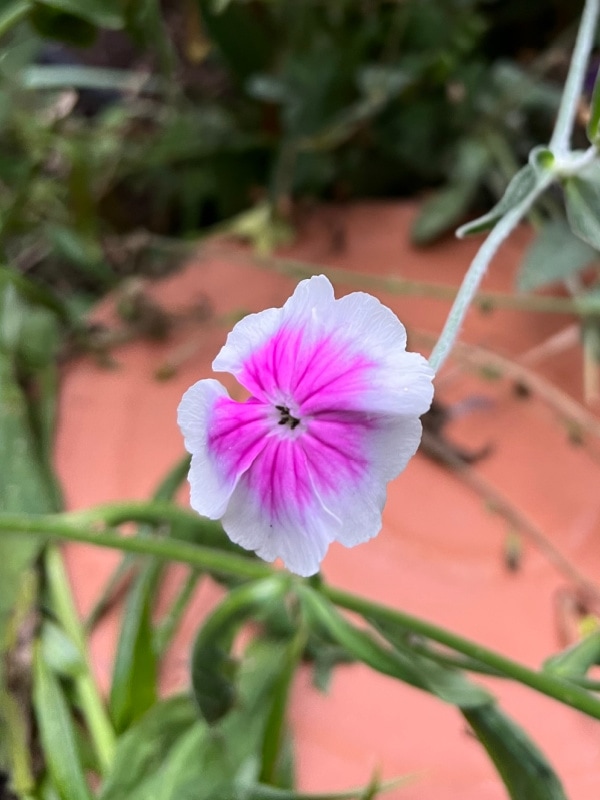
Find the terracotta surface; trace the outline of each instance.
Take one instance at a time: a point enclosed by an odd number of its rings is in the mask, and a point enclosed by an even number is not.
[[[430,619],[535,667],[560,647],[555,598],[569,583],[526,541],[520,570],[508,572],[502,555],[508,527],[454,474],[419,454],[390,488],[382,534],[353,551],[333,545],[322,568],[329,582]],[[117,351],[118,369],[105,370],[84,359],[71,365],[64,376],[57,454],[57,463],[70,509],[122,498],[145,498],[183,450],[174,415],[182,392],[195,380],[210,375],[210,365],[231,325],[217,319],[281,304],[291,292],[295,281],[256,265],[240,248],[219,241],[206,246],[186,269],[155,287],[156,297],[169,308],[180,311],[207,294],[215,311],[211,321],[185,326],[165,345],[136,342]],[[498,800],[506,796],[488,759],[453,708],[358,665],[337,669],[329,696],[312,691],[305,673],[294,688],[292,719],[297,736],[300,785],[305,790],[336,790],[366,782],[375,766],[387,777],[418,772],[415,782],[388,795],[393,800]],[[476,466],[478,472],[512,499],[578,567],[599,580],[600,468],[585,449],[572,446],[553,412],[536,397],[518,398],[507,380],[489,382],[459,373],[451,362],[437,381],[438,398],[451,404],[482,396],[488,399],[450,424],[449,433],[459,443],[474,448],[493,442],[494,453]],[[415,211],[410,205],[359,205],[316,213],[305,222],[299,242],[287,253],[295,258],[363,272],[454,284],[459,282],[478,243],[449,240],[424,252],[407,246],[407,230]],[[503,707],[525,727],[556,766],[571,800],[589,800],[600,796],[600,724],[523,688],[491,681]],[[572,322],[569,318],[504,311],[486,314],[472,310],[462,337],[502,354],[523,354]],[[68,547],[68,561],[81,611],[88,610],[118,558],[113,553],[84,547]],[[162,678],[166,691],[186,683],[188,644],[200,617],[219,597],[216,588],[204,584],[187,616]],[[439,332],[449,307],[446,302],[380,294],[411,330]],[[577,398],[581,393],[581,358],[577,344],[540,365],[540,372]],[[522,231],[500,251],[484,288],[508,290],[528,235]],[[115,619],[103,622],[92,641],[94,662],[103,684],[107,684],[114,645]],[[171,380],[156,382],[154,372],[171,358],[187,356]],[[173,592],[181,570],[174,570],[165,592]],[[99,318],[111,318],[110,302],[98,311]],[[356,288],[338,282],[338,294]]]

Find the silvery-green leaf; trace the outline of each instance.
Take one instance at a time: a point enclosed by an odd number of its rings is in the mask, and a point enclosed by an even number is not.
[[[580,271],[599,258],[600,254],[580,238],[574,235],[566,222],[561,219],[547,222],[538,233],[534,241],[528,248],[523,259],[517,279],[517,288],[522,291],[530,291],[564,279]]]
[[[456,233],[457,237],[462,238],[466,236],[484,232],[494,227],[500,218],[517,205],[534,190],[539,179],[535,169],[531,164],[527,164],[513,177],[500,201],[488,212],[482,216],[460,227]]]

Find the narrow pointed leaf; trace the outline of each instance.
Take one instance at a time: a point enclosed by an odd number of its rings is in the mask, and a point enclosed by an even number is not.
[[[45,757],[53,785],[62,800],[91,800],[91,794],[87,784],[77,745],[73,724],[61,685],[44,660],[41,648],[37,647],[34,656],[34,706]]]
[[[585,676],[589,669],[600,662],[600,632],[595,632],[562,652],[547,659],[544,664],[544,670],[568,678],[581,677]]]
[[[156,653],[153,646],[153,633],[151,619],[151,606],[156,587],[154,570],[147,568],[137,578],[129,594],[124,613],[112,678],[110,696],[110,710],[117,732],[124,731],[131,723],[139,718],[157,701],[157,679],[158,665]]]
[[[160,770],[168,759],[172,748],[183,735],[197,724],[197,709],[191,697],[180,695],[158,703],[131,727],[118,741],[113,768],[105,781],[98,800],[120,800],[131,797],[134,791],[150,776]]]
[[[274,576],[260,581],[245,585],[231,591],[205,621],[197,636],[193,647],[192,660],[192,686],[201,712],[208,723],[213,724],[222,719],[234,706],[236,699],[236,690],[235,677],[237,665],[230,652],[233,639],[241,623],[250,618],[264,607],[270,604],[281,600],[285,592],[286,585],[280,576]]]
[[[535,168],[531,164],[527,164],[515,175],[508,185],[504,194],[498,203],[488,212],[482,216],[460,227],[456,232],[457,237],[462,238],[466,236],[484,232],[492,228],[499,220],[504,215],[523,200],[536,188],[539,178]]]
[[[492,760],[512,800],[567,800],[566,796],[559,780],[547,760],[522,729],[508,717],[493,703],[476,708],[462,710],[463,715]]]

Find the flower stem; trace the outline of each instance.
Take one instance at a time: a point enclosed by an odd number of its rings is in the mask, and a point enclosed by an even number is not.
[[[259,579],[267,577],[272,574],[272,567],[248,557],[174,539],[154,536],[127,536],[114,529],[105,529],[100,532],[79,527],[80,512],[54,515],[0,514],[0,533],[16,533],[58,540],[72,541],[149,556],[183,563],[222,575],[235,575],[241,578],[252,579]],[[142,504],[132,503],[132,508],[139,508]]]
[[[600,0],[586,0],[571,61],[569,72],[565,84],[558,113],[549,147],[558,156],[569,151],[571,137],[584,83],[588,61],[595,39],[595,35],[600,9]]]
[[[453,301],[457,295],[456,287],[449,285],[391,276],[384,276],[361,273],[338,267],[334,267],[282,257],[266,257],[254,260],[258,264],[267,269],[299,279],[324,274],[332,281],[365,290],[386,292],[408,296],[415,296],[444,301]],[[546,295],[517,295],[507,292],[486,291],[477,293],[473,302],[483,310],[506,309],[527,312],[544,313],[571,314],[586,317],[592,313],[586,306],[571,298]]]
[[[510,678],[600,720],[600,699],[581,688],[568,681],[544,672],[538,672],[480,645],[430,623],[397,610],[386,607],[336,588],[323,585],[319,589],[330,601],[343,608],[360,614],[367,618],[376,619],[397,625],[403,629],[424,637],[450,648],[498,672],[503,677]]]
[[[169,538],[125,536],[111,529],[98,532],[83,529],[73,524],[80,513],[70,514],[48,515],[0,514],[0,532],[13,533],[82,542],[183,563],[219,574],[253,580],[267,577],[273,574],[272,567],[244,556],[225,552]],[[546,673],[534,671],[495,652],[423,620],[332,587],[321,586],[320,591],[333,602],[343,608],[357,612],[365,616],[391,622],[473,659],[506,677],[517,681],[600,720],[600,700],[573,683]],[[141,511],[140,503],[131,503],[131,510]],[[99,509],[92,509],[90,515],[99,518]],[[122,512],[127,504],[118,504]],[[148,513],[154,504],[150,503]]]
[[[533,189],[498,221],[474,257],[456,297],[441,334],[431,354],[429,362],[434,371],[438,372],[451,350],[463,321],[490,263],[500,246],[526,215],[537,198],[543,193],[553,180],[553,175],[549,172],[542,175]]]
[[[88,509],[69,512],[60,514],[55,517],[76,526],[93,526],[99,524],[109,527],[117,526],[128,522],[145,523],[153,525],[159,525],[164,523],[193,527],[200,534],[209,535],[222,534],[222,529],[219,523],[202,517],[191,511],[178,506],[171,502],[160,500],[150,501],[129,501],[101,504]]]

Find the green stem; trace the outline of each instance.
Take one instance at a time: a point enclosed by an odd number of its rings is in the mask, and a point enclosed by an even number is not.
[[[323,585],[319,589],[330,601],[343,608],[358,613],[367,618],[372,618],[391,623],[450,648],[483,664],[500,673],[504,677],[512,679],[600,720],[600,699],[568,681],[542,672],[537,672],[476,643],[470,641],[428,622],[399,611],[386,607],[336,588]]]
[[[558,113],[549,147],[559,157],[570,150],[570,142],[584,83],[587,65],[595,39],[595,35],[600,9],[600,0],[586,0],[572,56],[568,75],[565,84]]]
[[[537,184],[530,193],[504,215],[493,228],[473,259],[457,294],[441,334],[429,358],[429,362],[433,370],[437,373],[450,352],[469,308],[491,261],[501,245],[529,211],[535,201],[553,181],[553,175],[548,172],[540,177]]]
[[[224,576],[236,575],[241,578],[252,580],[270,576],[273,571],[268,565],[248,557],[174,539],[151,536],[137,537],[124,535],[115,529],[109,529],[98,532],[77,527],[80,515],[78,511],[72,515],[68,514],[46,515],[0,514],[0,532],[21,534],[57,540],[72,541],[154,557],[161,559],[179,562]]]
[[[443,301],[453,301],[457,296],[457,289],[453,286],[392,276],[386,277],[356,273],[343,268],[333,267],[286,258],[276,258],[270,257],[256,260],[262,266],[299,279],[319,274],[324,274],[335,282],[357,287],[363,289],[381,291],[408,296],[418,296]],[[582,304],[573,299],[546,295],[517,295],[506,292],[478,291],[473,300],[473,304],[484,310],[507,309],[526,312],[568,314],[573,314],[584,317],[592,313]]]
[[[180,590],[168,611],[162,619],[155,633],[155,647],[160,659],[165,654],[181,622],[183,616],[195,591],[202,574],[197,570],[192,570],[187,576]]]
[[[239,578],[253,580],[265,578],[273,574],[273,569],[268,565],[242,556],[176,540],[150,536],[138,537],[125,536],[114,530],[95,532],[73,527],[71,514],[29,516],[21,514],[0,514],[0,532],[13,533],[82,542],[108,548],[122,550],[188,564],[194,567],[225,576],[235,575]],[[548,674],[534,671],[495,652],[423,620],[332,587],[321,586],[320,591],[337,605],[365,616],[396,624],[404,629],[439,643],[480,663],[508,678],[513,679],[600,720],[600,700],[575,684]],[[140,507],[134,503],[131,507]]]
[[[86,666],[85,671],[74,679],[75,687],[81,710],[94,746],[100,767],[103,773],[107,773],[112,764],[115,745],[115,734],[92,674],[88,659],[85,637],[79,617],[69,587],[69,581],[60,552],[56,547],[48,547],[46,554],[46,573],[53,610],[57,619],[79,651]]]
[[[222,535],[222,529],[220,523],[201,517],[196,513],[176,505],[168,501],[158,500],[156,501],[130,501],[102,504],[88,509],[60,514],[55,518],[63,520],[74,526],[94,526],[99,524],[109,527],[115,527],[128,522],[144,523],[155,526],[165,523],[192,527],[201,535]]]

